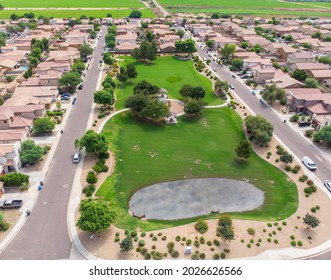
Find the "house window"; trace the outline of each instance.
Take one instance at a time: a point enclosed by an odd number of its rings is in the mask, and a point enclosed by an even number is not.
[[[7,120],[4,120],[5,125],[7,122]]]

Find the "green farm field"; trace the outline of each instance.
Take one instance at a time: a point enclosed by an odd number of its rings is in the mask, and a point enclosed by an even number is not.
[[[2,0],[0,1],[5,7],[18,8],[57,8],[61,7],[66,8],[132,8],[145,7],[139,0],[126,0],[122,1],[114,0],[96,0],[92,1],[80,0]]]
[[[217,12],[225,14],[236,14],[247,15],[245,14],[261,15],[271,17],[274,15],[295,15],[318,16],[331,16],[330,10],[322,10],[326,7],[329,7],[330,3],[324,3],[320,2],[316,3],[307,2],[301,3],[286,2],[274,0],[234,0],[230,1],[226,0],[183,0],[179,2],[174,0],[158,0],[159,3],[170,12],[175,13],[185,12],[188,13],[208,13]]]
[[[296,185],[283,172],[255,154],[250,157],[248,161],[236,160],[235,147],[244,137],[241,117],[232,109],[224,107],[220,109],[205,109],[202,117],[194,120],[180,117],[178,125],[157,125],[138,121],[129,111],[116,116],[107,122],[103,132],[109,140],[110,148],[115,154],[115,169],[112,175],[108,177],[97,192],[97,196],[101,196],[109,200],[117,213],[116,226],[126,229],[133,230],[139,227],[143,231],[153,230],[171,227],[193,222],[196,218],[185,219],[173,221],[141,220],[132,217],[128,212],[128,204],[133,193],[139,189],[155,183],[187,178],[214,178],[221,177],[241,180],[246,178],[264,192],[265,200],[263,205],[257,210],[238,213],[230,213],[232,217],[237,218],[267,221],[284,219],[290,216],[296,211],[298,204],[298,194]],[[202,217],[208,219],[218,218],[216,213]],[[151,153],[158,156],[151,156]]]
[[[60,18],[78,18],[83,15],[90,17],[91,16],[98,18],[106,17],[108,13],[111,13],[113,18],[120,18],[127,17],[131,13],[131,9],[123,9],[118,10],[19,10],[15,11],[11,10],[6,10],[0,11],[0,19],[9,19],[11,14],[23,15],[25,13],[30,13],[30,12],[34,13],[37,18],[40,16]],[[147,18],[155,18],[155,14],[151,10],[147,9],[141,9],[142,17]]]
[[[183,61],[171,56],[164,56],[156,59],[152,64],[140,63],[135,63],[138,73],[137,79],[135,79],[133,84],[128,83],[123,87],[117,87],[116,92],[117,101],[115,105],[117,109],[123,109],[125,100],[128,96],[133,94],[133,85],[144,79],[158,86],[167,90],[170,98],[181,99],[179,92],[180,88],[185,84],[189,84],[195,86],[201,86],[205,88],[206,94],[204,101],[211,105],[215,105],[224,103],[224,101],[215,96],[212,89],[212,85],[211,81],[197,72],[194,68],[192,60]],[[120,62],[121,66],[135,62],[131,57],[123,57],[119,59],[125,59]]]

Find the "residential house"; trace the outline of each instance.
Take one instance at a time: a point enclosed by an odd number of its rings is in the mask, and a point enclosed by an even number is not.
[[[137,44],[137,36],[134,34],[129,34],[127,35],[122,35],[116,36],[116,45],[121,45],[125,43],[130,44],[132,45]]]
[[[231,44],[238,45],[239,42],[235,39],[219,35],[216,37],[211,39],[215,42],[215,49],[220,49],[222,46],[223,48],[225,44]]]
[[[194,34],[200,34],[198,33],[203,32],[212,31],[212,27],[205,24],[191,24],[190,23],[189,28]]]
[[[259,65],[265,67],[272,67],[273,64],[272,63],[270,59],[266,59],[259,57],[257,58],[247,58],[243,59],[243,69],[249,69],[255,66]]]
[[[271,27],[271,31],[274,32],[279,36],[281,36],[285,34],[293,32],[292,28],[288,27],[285,27],[280,25],[276,25],[273,27]]]
[[[135,48],[139,48],[139,45],[138,44],[124,43],[123,44],[116,46],[116,52],[119,53],[131,53]]]
[[[137,29],[137,25],[135,24],[128,24],[124,25],[121,25],[117,27],[116,35],[118,36],[120,35],[124,35],[135,34],[135,33]],[[167,27],[169,28],[168,24]]]
[[[296,63],[291,65],[291,68],[293,71],[298,69],[299,70],[306,70],[304,71],[313,70],[330,70],[329,65],[321,63]]]
[[[13,144],[17,142],[23,143],[22,142],[26,140],[27,140],[27,135],[26,131],[16,129],[18,130],[0,130],[0,144]]]
[[[159,49],[161,53],[175,53],[176,51],[175,43],[173,42],[167,42],[169,43],[160,44]]]
[[[1,52],[2,54],[15,51],[17,50],[17,46],[14,44],[9,44],[11,45],[3,46],[1,48]]]
[[[308,35],[312,35],[316,33],[316,32],[320,30],[310,25],[305,25],[303,24],[299,26],[298,31],[304,34]]]
[[[296,40],[296,43],[300,44],[302,46],[303,44],[307,44],[311,45],[312,49],[318,49],[320,46],[320,40],[316,38],[306,38],[304,39]]]
[[[285,89],[298,88],[303,88],[304,86],[304,84],[295,79],[294,79],[287,74],[283,74],[285,75],[282,75],[270,80],[266,80],[266,83],[276,84],[279,88]]]
[[[63,63],[68,63],[73,64],[74,60],[79,58],[80,57],[79,52],[77,49],[73,48],[68,48],[68,50],[54,50],[50,51],[47,58],[46,59],[47,62],[54,61],[52,62]]]
[[[36,69],[36,72],[40,74],[44,73],[44,71],[48,71],[47,72],[51,70],[63,73],[70,71],[70,64],[68,63],[63,63],[51,62],[47,61],[49,62],[43,62],[39,63]]]
[[[276,70],[272,65],[268,64],[267,65],[261,64],[263,65],[258,65],[251,67],[251,69],[253,76],[254,81],[259,84],[263,84],[268,80],[274,79],[276,71]]]
[[[325,85],[329,87],[331,87],[331,70],[308,70],[307,72],[309,77],[311,77],[315,79]]]
[[[21,167],[20,155],[21,147],[21,143],[17,141],[16,143],[8,144],[0,144],[0,173],[1,175],[5,174],[9,172],[18,172]]]
[[[302,51],[301,52],[297,52],[289,54],[287,58],[287,63],[291,65],[291,64],[306,63],[313,63],[314,61],[314,56],[310,53]]]
[[[287,60],[288,56],[292,54],[297,52],[298,51],[290,46],[286,45],[280,47],[279,52],[280,58],[285,59],[283,60]]]

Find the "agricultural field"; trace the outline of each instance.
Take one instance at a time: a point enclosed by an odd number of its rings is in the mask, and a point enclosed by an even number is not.
[[[317,3],[313,2],[296,3],[273,0],[235,0],[231,1],[225,0],[183,0],[179,2],[172,0],[158,0],[159,3],[170,12],[175,13],[207,13],[218,12],[224,14],[228,14],[245,15],[249,14],[266,16],[270,17],[273,15],[289,15],[322,16],[331,16],[330,12],[324,9],[324,7],[331,7],[331,3],[327,3],[321,2]]]
[[[114,0],[97,0],[91,1],[73,0],[67,1],[69,0],[46,0],[48,1],[42,0],[2,0],[1,2],[5,7],[12,8],[61,8],[59,7],[66,8],[124,8],[134,8],[145,7],[139,0],[126,0],[122,1]]]
[[[0,19],[9,19],[11,14],[23,15],[24,13],[28,13],[33,12],[36,18],[40,16],[60,18],[78,18],[83,15],[90,17],[91,16],[98,18],[106,17],[108,13],[111,13],[113,18],[121,18],[129,16],[132,10],[130,9],[118,9],[114,10],[19,10],[15,11],[11,10],[6,10],[0,11]],[[155,14],[151,10],[147,9],[141,9],[143,19],[144,18],[155,18]]]
[[[139,189],[155,183],[187,178],[230,178],[242,180],[246,178],[264,192],[265,202],[259,209],[240,213],[231,213],[233,218],[249,219],[265,221],[285,219],[293,214],[298,206],[298,193],[296,185],[283,172],[255,154],[251,156],[247,162],[236,159],[235,147],[245,137],[242,126],[242,120],[236,112],[229,108],[225,107],[218,109],[205,109],[203,116],[197,119],[188,119],[184,116],[179,118],[177,125],[157,125],[139,121],[128,112],[120,114],[109,120],[103,130],[110,143],[110,148],[115,154],[116,163],[114,173],[107,178],[95,195],[104,197],[111,202],[117,213],[116,226],[131,230],[138,228],[143,231],[172,227],[192,222],[197,218],[192,218],[173,221],[141,220],[132,217],[128,212],[128,204],[131,196]],[[209,219],[216,218],[217,214],[212,214],[202,217]]]

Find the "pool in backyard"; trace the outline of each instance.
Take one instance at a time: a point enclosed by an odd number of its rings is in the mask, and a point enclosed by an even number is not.
[[[228,212],[239,212],[257,209],[264,203],[264,192],[248,182],[230,179],[220,178],[200,178],[198,179],[187,179],[169,182],[158,183],[141,189],[134,193],[129,203],[131,213],[136,216],[143,216],[147,219],[168,220],[173,220],[194,217],[208,214],[212,212],[217,212],[221,213]]]
[[[28,69],[28,66],[21,66],[19,69],[19,70],[24,71]]]

